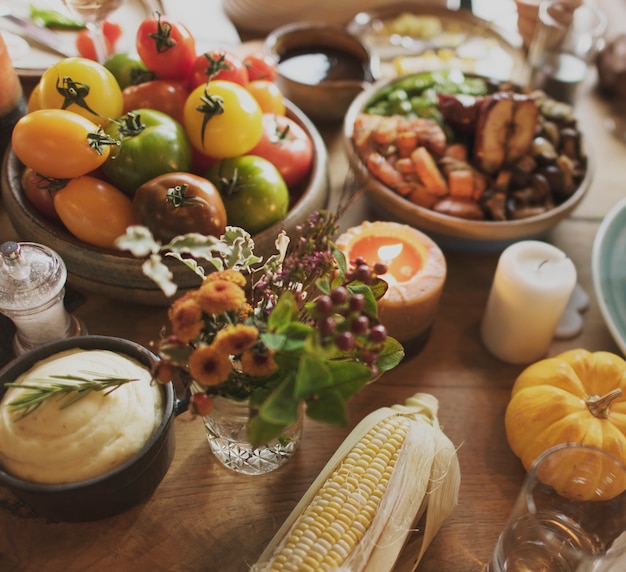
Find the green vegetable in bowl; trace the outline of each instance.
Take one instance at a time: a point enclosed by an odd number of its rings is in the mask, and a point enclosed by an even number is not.
[[[36,25],[41,27],[60,28],[75,30],[85,28],[85,24],[78,22],[62,13],[51,9],[42,9],[30,4],[30,12],[29,16],[31,21]]]
[[[386,116],[397,115],[414,115],[433,119],[441,123],[442,118],[438,108],[438,94],[461,94],[477,96],[486,94],[490,91],[490,87],[486,79],[466,76],[458,70],[426,72],[409,76],[394,83],[374,96],[368,103],[365,109],[367,113]]]

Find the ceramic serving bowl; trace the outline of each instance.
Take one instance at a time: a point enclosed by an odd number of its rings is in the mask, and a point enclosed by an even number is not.
[[[516,218],[512,215],[506,220],[491,219],[488,214],[484,220],[475,220],[443,213],[410,200],[385,184],[369,170],[353,139],[357,117],[365,111],[371,103],[377,100],[400,82],[417,76],[408,75],[378,82],[355,98],[346,115],[343,128],[344,143],[347,150],[351,167],[359,179],[374,210],[380,218],[388,218],[410,225],[428,234],[443,248],[458,250],[501,250],[513,242],[525,239],[537,239],[543,237],[556,225],[571,214],[585,196],[590,186],[593,173],[592,159],[585,148],[583,135],[579,133],[584,155],[584,173],[571,195],[561,202],[555,201],[551,208],[524,218]]]
[[[166,305],[170,302],[156,285],[141,272],[142,261],[125,252],[103,249],[90,245],[74,237],[63,226],[48,221],[30,205],[21,189],[21,177],[24,167],[10,149],[5,155],[2,176],[2,199],[10,220],[21,240],[43,244],[55,250],[67,265],[69,283],[80,289],[98,293],[116,299],[143,304]],[[310,213],[327,205],[329,188],[327,151],[323,140],[317,129],[307,116],[292,103],[287,101],[287,115],[299,124],[311,137],[314,147],[314,161],[308,180],[292,193],[290,208],[285,218],[254,236],[255,252],[264,258],[275,253],[275,240],[280,231],[284,229],[290,234]],[[182,293],[199,285],[198,276],[184,265],[166,257],[165,261],[173,275],[173,279]]]
[[[264,51],[278,63],[278,75],[276,82],[285,96],[295,103],[315,123],[334,123],[342,121],[349,106],[355,97],[380,77],[380,61],[360,39],[341,26],[324,24],[319,22],[297,22],[282,26],[272,31],[265,40]]]
[[[120,513],[148,499],[153,493],[165,475],[174,456],[175,446],[174,417],[183,410],[180,402],[176,401],[171,384],[161,386],[164,398],[163,419],[155,432],[136,454],[121,465],[99,476],[71,484],[44,484],[32,482],[14,476],[0,468],[0,486],[5,486],[26,503],[40,516],[56,521],[76,522],[97,520]],[[0,370],[0,400],[6,391],[5,383],[13,381],[39,361],[66,350],[78,348],[89,350],[104,349],[124,354],[149,367],[155,357],[151,352],[139,344],[121,338],[91,335],[80,337],[68,338],[52,342],[23,354]]]

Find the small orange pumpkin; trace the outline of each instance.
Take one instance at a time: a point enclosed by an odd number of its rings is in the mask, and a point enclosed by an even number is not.
[[[505,425],[507,440],[513,452],[527,469],[542,452],[561,443],[580,443],[600,448],[626,463],[626,361],[619,356],[605,351],[591,352],[581,349],[576,349],[537,362],[527,367],[515,381],[505,415]]]

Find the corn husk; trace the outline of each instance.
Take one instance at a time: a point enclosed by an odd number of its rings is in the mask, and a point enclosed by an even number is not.
[[[299,519],[326,482],[332,480],[334,472],[354,447],[377,424],[394,416],[401,416],[409,420],[406,437],[397,456],[389,481],[375,513],[362,537],[341,562],[311,569],[325,570],[329,572],[385,572],[393,569],[410,572],[415,570],[433,539],[457,503],[460,483],[460,469],[455,448],[438,423],[438,400],[430,394],[419,393],[406,400],[405,404],[381,408],[368,415],[357,425],[340,446],[268,545],[252,570],[256,572],[267,572],[280,569],[271,565],[275,555],[283,550]],[[303,564],[292,569],[305,570]]]

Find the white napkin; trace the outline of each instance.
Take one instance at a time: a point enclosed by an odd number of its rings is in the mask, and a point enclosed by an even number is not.
[[[189,29],[196,41],[196,48],[199,54],[209,48],[231,46],[240,44],[241,40],[234,25],[225,13],[222,4],[222,0],[204,0],[200,3],[196,0],[161,0],[165,12],[168,16],[181,22]]]

